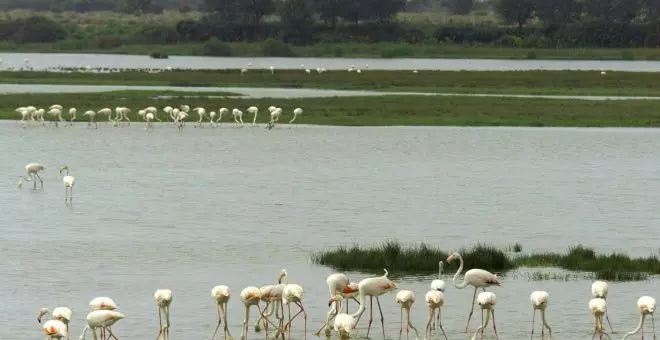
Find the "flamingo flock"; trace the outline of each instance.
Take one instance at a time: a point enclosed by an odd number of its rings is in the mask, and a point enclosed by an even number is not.
[[[240,339],[247,340],[251,307],[255,306],[259,314],[255,324],[255,332],[260,332],[262,324],[268,340],[268,325],[275,329],[275,339],[291,337],[292,322],[302,314],[304,321],[304,338],[307,338],[307,313],[303,304],[304,290],[302,286],[288,282],[288,272],[284,268],[279,272],[277,283],[260,287],[248,286],[241,291],[240,298],[245,308]],[[348,339],[355,330],[362,315],[366,310],[366,297],[370,298],[370,317],[367,328],[368,335],[373,321],[373,298],[376,298],[381,316],[382,333],[385,338],[384,320],[378,297],[398,289],[399,285],[388,278],[388,271],[384,269],[384,275],[362,279],[355,286],[344,273],[333,273],[326,278],[330,294],[328,302],[329,310],[324,324],[316,335],[325,327],[328,338],[333,329],[340,339]],[[110,327],[127,316],[118,310],[112,298],[98,297],[90,301],[87,322],[79,339],[84,340],[87,331],[91,331],[94,339],[117,339]],[[72,311],[66,307],[58,307],[51,311],[42,307],[37,314],[37,322],[42,323],[43,317],[50,313],[51,319],[43,323],[42,328],[47,339],[69,339],[69,324],[72,318]],[[442,326],[440,313],[444,303],[444,286],[439,286],[435,279],[424,298],[429,311],[426,332],[427,339],[432,337],[432,332],[436,327],[434,320],[437,312],[437,324],[446,340],[447,336]],[[475,297],[482,313],[482,322],[470,339],[475,340],[479,334],[482,339],[492,317],[493,335],[498,338],[495,318],[496,294],[485,289]],[[225,285],[217,285],[210,290],[218,315],[218,322],[211,336],[214,340],[220,327],[224,322],[224,339],[233,340],[227,321],[227,304],[231,297],[231,289]],[[410,340],[410,328],[414,331],[415,340],[419,340],[419,333],[410,318],[412,307],[416,300],[414,292],[407,290],[399,290],[394,298],[401,311],[399,338],[401,338],[405,323],[406,337]],[[168,289],[157,289],[154,294],[159,316],[159,327],[157,339],[169,339],[170,319],[169,309],[172,302],[173,292]],[[550,295],[544,291],[533,291],[530,296],[533,316],[531,338],[534,334],[536,310],[540,312],[542,321],[541,338],[545,337],[544,328],[548,330],[548,339],[552,339],[552,330],[545,317]],[[610,337],[603,327],[603,318],[607,313],[605,297],[594,297],[587,303],[594,318],[595,326],[593,336]],[[652,323],[656,304],[655,299],[649,296],[641,296],[636,303],[641,317],[636,328],[624,335],[623,340],[642,331],[646,317],[650,316]],[[498,284],[496,275],[483,271],[472,272],[468,271],[463,283],[453,285],[458,288],[470,285],[481,288]],[[359,307],[354,314],[341,313],[341,304],[348,299],[354,298],[353,291],[357,291]],[[607,288],[607,282],[597,281],[591,286],[596,290]],[[447,258],[448,262],[456,258],[461,259],[460,254],[454,252]],[[288,307],[288,317],[285,323],[284,306]],[[270,319],[274,310],[280,310],[275,314],[276,322]],[[291,310],[291,305],[297,306],[298,310],[294,315]],[[653,324],[653,339],[656,331]],[[456,276],[462,272],[460,266]],[[261,308],[261,302],[265,302],[265,307]],[[332,317],[335,322],[330,326]]]
[[[191,110],[190,105],[182,105],[178,107],[166,106],[161,110],[178,130],[183,129],[190,113],[196,114],[198,118],[194,126],[201,128],[206,121],[213,128],[221,124],[224,117],[231,113],[233,125],[240,128],[244,125],[243,116],[243,111],[235,107],[231,111],[227,108],[221,108],[216,111],[208,110],[203,107],[196,107]],[[20,121],[22,128],[31,125],[47,125],[43,115],[48,114],[50,124],[57,127],[60,123],[65,126],[72,126],[76,120],[77,108],[68,108],[68,120],[63,117],[64,109],[62,105],[56,104],[49,107],[49,111],[33,106],[18,107],[14,110],[22,116]],[[107,124],[117,127],[123,124],[130,125],[131,121],[129,115],[132,111],[127,107],[117,107],[113,110],[107,107],[96,110],[87,110],[81,115],[89,120],[86,126],[98,129],[97,117],[107,117]],[[154,121],[160,122],[164,121],[158,116],[159,110],[155,107],[152,106],[137,110],[137,116],[146,123],[145,130],[150,130],[154,128]],[[283,115],[283,108],[270,105],[268,109],[271,119],[267,122],[266,129],[271,130]],[[257,120],[259,108],[255,106],[250,106],[245,111],[252,116],[252,126],[258,126]],[[292,118],[287,124],[293,124],[297,117],[303,114],[303,108],[295,108],[292,112]]]

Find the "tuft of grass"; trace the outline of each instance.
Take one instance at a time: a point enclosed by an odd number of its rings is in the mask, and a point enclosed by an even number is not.
[[[520,267],[556,267],[575,272],[590,273],[591,278],[613,281],[645,280],[650,278],[650,274],[660,274],[660,260],[656,255],[643,258],[631,258],[624,254],[597,254],[593,249],[579,245],[570,247],[567,253],[521,254],[513,257],[500,249],[488,245],[478,244],[470,248],[464,248],[456,251],[464,258],[464,272],[475,267],[497,273],[501,273]],[[387,241],[379,245],[368,248],[355,244],[351,247],[341,246],[335,249],[320,251],[311,255],[312,263],[329,266],[341,270],[357,270],[377,272],[385,268],[392,272],[434,273],[438,270],[438,261],[444,261],[449,253],[423,243],[404,248],[398,241]],[[556,273],[534,272],[527,276],[531,280],[570,280],[576,273]],[[448,271],[457,271],[459,260],[445,266]]]
[[[604,77],[597,71],[424,71],[417,73],[409,71],[397,71],[365,70],[360,74],[343,70],[327,71],[320,74],[315,70],[309,75],[303,70],[282,70],[276,69],[273,75],[269,69],[251,69],[242,76],[240,70],[176,70],[153,73],[135,70],[108,73],[74,72],[79,69],[66,69],[66,71],[75,71],[64,76],[58,72],[26,71],[0,71],[0,82],[10,84],[150,85],[175,86],[209,86],[307,88],[351,90],[404,91],[447,93],[535,94],[554,95],[660,96],[656,73],[628,72],[609,72]]]
[[[322,251],[311,255],[312,262],[317,264],[330,266],[342,270],[366,270],[376,272],[380,271],[384,268],[392,272],[403,272],[432,273],[438,271],[438,262],[446,260],[450,253],[441,250],[423,243],[405,248],[397,241],[387,241],[375,247],[362,247],[356,243],[350,247],[341,246],[333,250]],[[471,248],[466,248],[457,250],[463,257],[465,263],[464,270],[475,268],[488,268],[493,271],[501,272],[514,268],[514,263],[500,250],[494,247],[479,244]],[[453,261],[450,266],[444,268],[458,268],[458,261]]]

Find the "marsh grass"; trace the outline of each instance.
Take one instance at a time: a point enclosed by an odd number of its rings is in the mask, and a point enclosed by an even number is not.
[[[32,105],[39,108],[46,108],[56,103],[68,108],[76,107],[80,113],[89,110],[99,110],[105,107],[113,108],[119,105],[131,108],[130,119],[136,119],[137,110],[149,106],[163,107],[187,104],[192,107],[201,106],[210,111],[217,111],[220,107],[245,109],[250,106],[258,106],[260,110],[258,123],[266,123],[269,119],[265,109],[269,106],[274,105],[283,108],[282,121],[288,121],[294,108],[302,107],[304,112],[295,123],[306,124],[346,126],[555,126],[588,127],[645,127],[660,126],[660,100],[625,100],[603,101],[521,98],[455,97],[409,95],[395,95],[351,97],[305,98],[277,99],[271,98],[211,97],[234,94],[222,92],[218,93],[198,92],[201,97],[191,98],[196,92],[156,91],[115,91],[95,93],[29,93],[0,95],[0,119],[20,120],[20,114],[14,111],[17,107]],[[159,95],[174,95],[175,98],[157,99]],[[194,114],[188,120],[196,119]]]
[[[560,281],[596,280],[617,281],[640,281],[649,280],[653,277],[645,272],[612,272],[608,271],[604,272],[578,272],[574,271],[568,272],[545,272],[541,271],[529,272],[520,272],[516,270],[508,273],[504,276],[517,280],[538,281],[545,281],[549,280]]]
[[[177,70],[152,73],[137,70],[108,73],[76,72],[69,73],[34,71],[0,71],[0,82],[12,84],[153,85],[194,87],[209,86],[300,88],[309,88],[353,90],[403,91],[446,93],[538,94],[553,95],[601,95],[624,96],[660,96],[660,87],[656,86],[658,74],[635,72],[611,72],[604,76],[594,71],[422,71],[416,74],[409,71],[392,71],[366,70],[360,74],[346,71],[327,71],[319,74],[314,70],[310,76],[302,70],[275,70],[274,76],[269,70],[251,69],[242,76],[240,70]]]
[[[530,280],[568,280],[587,277],[612,281],[646,280],[650,278],[650,274],[660,274],[660,261],[656,255],[643,258],[632,258],[624,254],[596,254],[594,250],[580,245],[570,247],[567,253],[519,254],[504,251],[490,245],[478,244],[472,247],[457,250],[462,256],[465,262],[464,271],[474,268],[484,269],[496,273],[502,273],[520,267],[558,267],[572,272],[564,273],[538,272],[521,274],[513,272],[514,277],[524,275]],[[355,244],[350,247],[341,246],[331,250],[324,250],[310,255],[313,263],[332,267],[339,270],[345,270],[378,272],[385,268],[392,272],[434,273],[438,271],[438,261],[445,261],[451,251],[444,251],[423,243],[406,247],[395,241],[388,241],[376,246],[366,247]],[[447,272],[454,272],[458,267],[458,260],[444,267]]]

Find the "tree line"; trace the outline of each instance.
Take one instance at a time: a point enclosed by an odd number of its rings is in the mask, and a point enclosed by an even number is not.
[[[61,3],[90,4],[113,4],[136,14],[151,12],[155,5],[186,6],[192,3],[205,13],[199,20],[183,20],[172,26],[154,24],[134,25],[121,28],[114,23],[108,27],[82,27],[64,26],[45,17],[0,21],[0,39],[14,41],[18,43],[66,40],[98,39],[103,46],[134,43],[171,44],[186,42],[202,42],[213,38],[226,42],[256,42],[271,39],[299,45],[352,42],[369,43],[381,42],[426,43],[454,43],[476,45],[493,45],[507,47],[656,47],[660,45],[660,0],[492,0],[489,4],[501,20],[501,24],[470,24],[448,23],[440,24],[404,22],[395,21],[395,15],[401,11],[438,6],[455,13],[465,14],[473,10],[478,3],[473,0],[209,0],[97,0],[69,0]],[[278,15],[279,21],[263,20],[269,15]],[[25,4],[37,3],[42,0],[19,0]],[[55,2],[47,0],[53,7]]]

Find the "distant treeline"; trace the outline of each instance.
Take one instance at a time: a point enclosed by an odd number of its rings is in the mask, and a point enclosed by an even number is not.
[[[411,5],[404,0],[200,0],[199,6],[207,13],[198,20],[183,20],[173,24],[146,24],[139,21],[101,25],[76,25],[64,23],[41,16],[17,19],[7,18],[0,22],[0,39],[19,43],[67,41],[83,41],[97,43],[99,48],[111,48],[124,44],[170,44],[207,41],[212,38],[225,42],[258,42],[270,39],[298,45],[352,42],[373,43],[378,42],[429,43],[456,43],[460,44],[542,48],[555,47],[654,47],[660,46],[660,0],[494,0],[491,5],[502,20],[500,24],[433,24],[428,22],[404,23],[394,20],[395,15]],[[132,8],[135,12],[145,13],[156,0],[104,0]],[[473,0],[441,0],[455,12],[469,12],[475,4]],[[264,17],[278,14],[280,21],[265,21]],[[93,0],[74,0],[78,3]]]

